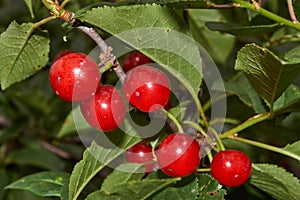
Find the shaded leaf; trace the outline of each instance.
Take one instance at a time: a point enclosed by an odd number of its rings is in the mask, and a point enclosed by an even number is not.
[[[121,43],[117,38],[129,45],[133,48],[138,50],[160,65],[183,84],[188,92],[190,92],[196,102],[198,102],[197,95],[200,88],[202,77],[202,72],[201,59],[197,43],[187,35],[191,35],[188,27],[183,18],[175,13],[173,9],[168,8],[156,5],[136,5],[128,7],[110,7],[96,8],[87,12],[78,18],[81,21],[89,23],[115,36],[116,38],[110,38],[107,42],[114,48],[114,53],[117,57],[127,53],[122,50],[127,48],[127,52],[131,51]]]
[[[26,176],[14,182],[7,186],[6,185],[6,189],[16,189],[27,190],[32,192],[40,196],[46,197],[47,196],[54,196],[59,197],[61,192],[62,187],[69,179],[69,175],[68,173],[60,172],[41,172],[39,173],[38,173]]]
[[[188,184],[182,187],[169,187],[161,192],[152,199],[155,200],[168,199],[185,200],[196,200],[199,194],[198,187],[198,183],[196,178],[195,180]]]
[[[198,176],[199,197],[198,199],[201,200],[224,200],[224,196],[226,195],[226,190],[222,189],[222,186],[213,178],[210,175],[206,174],[202,174]]]
[[[1,34],[0,39],[0,60],[1,64],[0,69],[0,77],[1,87],[3,90],[7,88],[14,83],[19,82],[27,78],[32,75],[46,65],[48,58],[48,54],[50,49],[49,45],[50,41],[47,32],[41,32],[32,34],[35,28],[33,23],[27,23],[20,25],[13,21],[9,26],[7,30]]]
[[[32,0],[24,0],[28,8],[32,18],[34,18],[34,15],[32,5]]]
[[[237,36],[251,36],[262,35],[276,30],[279,28],[279,24],[263,25],[247,26],[243,26],[232,24],[225,23],[221,22],[207,22],[206,25],[208,28],[214,31],[218,31],[228,33]]]
[[[299,179],[295,177],[290,173],[286,171],[286,170],[275,165],[267,164],[253,164],[253,169],[250,181],[250,183],[269,194],[271,196],[275,199],[282,200],[288,199],[291,200],[295,200],[300,199],[300,195],[299,192],[300,186]]]
[[[91,147],[87,148],[84,153],[83,158],[80,162],[76,164],[74,168],[70,178],[69,191],[69,199],[74,200],[78,197],[84,188],[95,175],[108,164],[122,154],[124,151],[140,141],[140,138],[133,137],[120,132],[121,133],[113,133],[118,135],[118,137],[115,137],[116,143],[115,141],[116,146],[114,148],[110,147],[111,148],[105,148],[99,145],[95,142],[92,143]]]
[[[210,21],[218,21],[227,22],[228,14],[223,11],[225,10],[216,9],[218,10],[210,9],[189,9],[188,12],[188,18],[191,29],[193,36],[198,43],[203,47],[212,58],[215,62],[220,63],[225,65],[227,61],[229,56],[230,56],[236,40],[232,35],[222,33],[210,30],[206,27],[205,22]]]
[[[288,87],[297,76],[300,72],[300,64],[286,64],[282,63],[280,59],[267,49],[260,47],[254,44],[248,44],[239,51],[235,65],[235,69],[243,72],[246,76],[253,87],[263,99],[265,99],[269,104],[272,109],[275,102],[282,94]]]
[[[232,93],[237,95],[240,100],[248,106],[253,108],[254,109],[256,113],[263,113],[267,111],[264,103],[258,94],[251,85],[244,75],[240,75],[236,80],[232,81],[224,82],[226,90],[228,93]]]

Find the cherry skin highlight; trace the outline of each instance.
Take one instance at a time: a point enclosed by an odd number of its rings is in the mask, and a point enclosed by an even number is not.
[[[174,177],[184,177],[189,175],[195,171],[198,167],[200,163],[200,145],[195,139],[188,135],[180,133],[174,133],[167,136],[162,142],[159,147],[157,151],[157,160],[160,167],[163,172],[168,175]]]
[[[154,112],[159,110],[165,106],[168,102],[170,97],[170,84],[169,80],[165,74],[161,71],[153,67],[144,65],[132,69],[127,73],[124,82],[123,87],[123,91],[126,98],[130,103],[138,109],[144,112]]]
[[[133,146],[125,152],[125,159],[127,162],[134,163],[144,164],[146,170],[146,174],[147,173],[151,172],[154,166],[153,160],[154,158],[152,152],[152,148],[146,144],[141,142]]]
[[[252,166],[250,158],[244,153],[240,151],[234,150],[225,150],[217,153],[214,157],[211,164],[211,171],[212,175],[215,179],[219,181],[219,183],[225,186],[231,186],[233,187],[241,185],[247,181],[251,174]]]
[[[124,60],[123,61],[123,70],[126,72],[138,66],[146,64],[151,63],[151,59],[146,56],[143,54],[139,52],[134,52],[125,56]]]
[[[53,90],[59,97],[65,101],[72,102],[79,102],[87,99],[94,95],[100,83],[100,75],[97,63],[91,58],[86,54],[75,52],[77,53],[70,53],[59,58],[54,62],[50,69],[49,77],[51,86]]]
[[[123,122],[126,115],[126,108],[122,98],[118,90],[114,87],[110,85],[102,85],[99,89],[95,95],[89,99],[85,101],[81,102],[80,107],[83,115],[89,124],[93,127],[97,129],[105,132],[114,130],[118,128]]]

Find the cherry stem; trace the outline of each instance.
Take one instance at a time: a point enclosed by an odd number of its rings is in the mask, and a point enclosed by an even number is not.
[[[198,172],[202,173],[206,172],[210,172],[212,170],[209,168],[199,168],[195,171]]]
[[[212,132],[214,137],[216,140],[217,141],[218,149],[222,151],[225,150],[225,147],[223,143],[218,134],[214,128],[210,128],[211,132]]]
[[[300,161],[300,156],[284,149],[282,148],[277,147],[260,142],[247,139],[239,137],[234,136],[232,137],[228,137],[228,139],[230,139],[238,141],[258,147],[275,152],[295,159],[299,161]]]
[[[269,113],[265,113],[263,114],[259,114],[252,117],[247,120],[241,124],[223,133],[218,137],[222,138],[226,138],[232,136],[237,133],[255,124],[271,118],[272,115]]]
[[[163,113],[165,113],[170,120],[175,124],[177,128],[179,133],[184,133],[183,129],[181,125],[174,115],[171,114],[171,113],[164,109],[161,109]]]

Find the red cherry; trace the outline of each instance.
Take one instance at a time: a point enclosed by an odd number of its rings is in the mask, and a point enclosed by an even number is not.
[[[85,101],[81,102],[80,106],[82,114],[90,125],[95,128],[102,131],[111,131],[117,129],[122,123],[125,117],[126,113],[126,108],[122,98],[118,90],[113,87],[114,86],[108,85],[102,85],[99,89],[95,95],[91,98]]]
[[[147,173],[151,172],[154,166],[153,160],[154,158],[152,152],[152,148],[146,144],[144,143],[138,143],[125,152],[125,159],[127,162],[134,163],[145,163],[144,165],[146,169],[146,173]]]
[[[149,63],[151,63],[151,59],[146,56],[143,54],[139,52],[134,52],[125,56],[124,60],[123,61],[123,68],[125,72],[126,72],[135,67]]]
[[[89,98],[94,95],[99,85],[100,81],[100,75],[97,63],[91,58],[86,54],[75,52],[77,53],[70,53],[64,56],[59,58],[55,61],[50,69],[50,83],[52,88],[58,96],[62,99],[66,101],[72,101],[77,102],[85,100]]]
[[[220,184],[227,186],[237,186],[241,185],[247,181],[247,180],[250,176],[252,168],[251,161],[249,157],[244,153],[236,150],[225,150],[217,153],[214,157],[211,164],[211,171],[212,175],[215,179],[219,181]]]
[[[179,133],[174,133],[167,136],[161,143],[157,152],[157,160],[160,167],[163,172],[168,175],[174,177],[183,177],[188,175],[194,172],[200,163],[200,145],[195,139],[188,135]]]
[[[140,110],[144,112],[154,112],[159,110],[165,106],[168,102],[170,97],[170,83],[166,75],[158,69],[148,66],[144,65],[131,69],[126,75],[123,86],[123,91],[126,98],[131,104]]]

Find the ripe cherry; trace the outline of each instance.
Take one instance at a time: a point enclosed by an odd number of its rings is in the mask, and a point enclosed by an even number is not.
[[[153,160],[154,158],[152,152],[152,148],[146,144],[142,142],[133,146],[128,150],[125,153],[125,159],[127,162],[134,163],[144,163],[144,165],[146,169],[146,173],[147,173],[151,172],[154,166]]]
[[[247,180],[250,176],[252,168],[251,161],[249,157],[244,153],[240,151],[234,150],[225,150],[217,153],[214,157],[211,164],[211,171],[212,175],[215,179],[219,181],[220,184],[227,186],[237,186],[241,185],[247,181]]]
[[[82,114],[90,125],[95,128],[102,131],[111,131],[117,129],[122,123],[125,117],[126,113],[126,108],[122,98],[118,90],[114,87],[110,85],[102,85],[98,90],[96,94],[88,100],[81,102],[80,106]]]
[[[132,69],[127,73],[124,82],[123,87],[123,91],[126,98],[131,104],[140,110],[144,112],[154,112],[159,110],[165,106],[168,102],[170,97],[170,83],[166,75],[161,71],[155,68],[148,66],[143,65]]]
[[[99,86],[100,80],[100,75],[98,67],[96,62],[86,54],[75,52],[77,53],[70,53],[59,58],[55,61],[50,69],[50,83],[52,88],[58,96],[62,99],[66,101],[72,101],[77,102],[85,100],[89,98],[94,95],[96,91]]]
[[[143,54],[139,52],[134,52],[125,56],[124,60],[123,61],[123,68],[125,72],[126,72],[135,67],[149,63],[151,63],[151,59],[146,56]]]
[[[157,160],[160,167],[163,172],[168,175],[174,177],[183,177],[188,175],[194,172],[200,163],[200,145],[195,139],[188,135],[179,133],[174,133],[169,135],[163,140],[158,149],[157,154]]]

